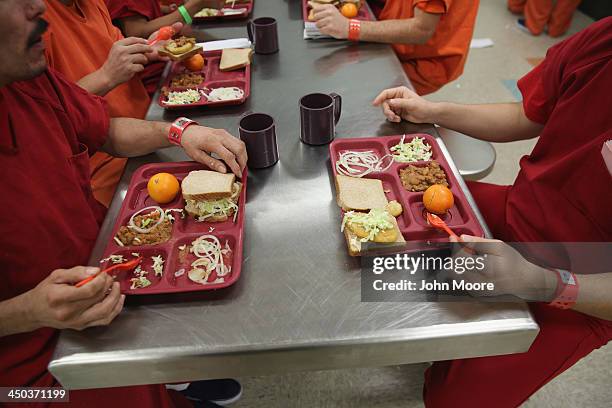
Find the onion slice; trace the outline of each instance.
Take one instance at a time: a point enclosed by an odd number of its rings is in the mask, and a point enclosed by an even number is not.
[[[151,206],[142,209],[133,214],[129,221],[128,226],[131,229],[137,232],[142,234],[146,234],[150,232],[163,222],[165,218],[165,213],[160,206]],[[148,228],[143,228],[136,226],[134,221],[135,217],[145,211],[149,210],[154,209],[160,213],[160,216],[157,222],[152,227]],[[156,211],[152,211],[146,215],[150,215]]]
[[[337,172],[346,176],[361,178],[371,173],[378,172],[383,172],[389,169],[393,163],[393,157],[390,153],[380,158],[372,150],[366,151],[354,151],[348,150],[340,153],[338,160],[336,162],[336,168]],[[385,165],[384,163],[387,158],[391,160]]]

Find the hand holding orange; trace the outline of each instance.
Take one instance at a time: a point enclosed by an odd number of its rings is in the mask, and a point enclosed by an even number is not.
[[[452,193],[448,187],[438,184],[434,184],[426,190],[423,196],[423,202],[426,209],[430,212],[437,214],[444,215],[454,204],[454,198]]]
[[[174,175],[167,173],[157,173],[148,180],[147,189],[150,197],[159,204],[165,204],[171,202],[177,195],[180,189],[180,186],[178,181]]]

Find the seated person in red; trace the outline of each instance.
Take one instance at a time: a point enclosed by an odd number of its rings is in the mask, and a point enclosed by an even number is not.
[[[494,236],[505,241],[526,242],[611,242],[612,238],[612,177],[602,157],[602,145],[612,138],[612,115],[610,111],[610,91],[612,85],[612,16],[593,24],[588,28],[551,48],[543,62],[517,83],[524,97],[523,103],[479,105],[465,105],[429,102],[404,87],[386,90],[375,99],[374,104],[382,106],[385,116],[394,123],[402,119],[417,123],[435,123],[477,138],[494,142],[507,142],[539,137],[533,152],[521,159],[521,169],[513,185],[503,186],[473,182],[468,185]],[[541,387],[595,349],[612,340],[612,274],[604,264],[605,273],[573,275],[576,291],[568,305],[558,304],[560,272],[538,267],[523,260],[503,272],[533,289],[541,290],[547,303],[529,303],[530,308],[541,330],[528,352],[514,355],[436,362],[426,373],[424,397],[427,407],[469,406],[474,407],[517,407]],[[482,239],[463,235],[469,246],[477,249]],[[508,290],[507,294],[530,300],[524,293]],[[510,254],[509,246],[505,245],[504,253]]]
[[[2,0],[0,4],[0,51],[3,56],[0,60],[0,167],[4,186],[1,202],[0,267],[3,283],[0,287],[0,385],[5,386],[53,387],[60,385],[47,370],[60,329],[82,329],[110,324],[122,310],[124,302],[117,283],[106,274],[99,275],[85,286],[77,288],[74,284],[100,270],[86,266],[106,210],[94,197],[90,185],[89,156],[101,150],[118,157],[129,157],[147,154],[172,145],[168,139],[170,124],[129,118],[110,118],[105,100],[90,94],[47,66],[42,38],[48,24],[42,18],[45,8],[43,0]],[[185,130],[181,144],[187,155],[222,172],[231,171],[240,175],[248,160],[244,144],[224,131],[193,125]],[[70,391],[70,403],[74,406],[103,407],[113,406],[151,407],[192,406],[179,394],[167,391],[163,385]],[[224,161],[213,159],[208,153],[217,153]]]

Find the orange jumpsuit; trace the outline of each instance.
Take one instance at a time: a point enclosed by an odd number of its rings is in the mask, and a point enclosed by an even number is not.
[[[50,24],[44,36],[47,60],[50,66],[75,82],[99,69],[105,62],[112,45],[123,37],[120,31],[112,25],[111,18],[103,0],[75,0],[72,6],[68,6],[59,1],[45,0],[47,10],[44,17]],[[139,76],[134,76],[131,80],[118,86],[105,95],[111,117],[127,117],[144,119],[151,100]],[[90,165],[92,178],[91,182],[95,198],[107,207],[110,203],[117,185],[125,167],[126,159],[116,158],[99,151],[91,157]]]
[[[569,28],[573,14],[581,0],[556,0],[556,2],[552,0],[508,0],[508,8],[514,13],[524,13],[526,26],[532,34],[537,35],[541,34],[544,30],[545,26],[548,25],[548,34],[552,37],[558,37],[564,34]]]
[[[414,18],[414,8],[417,7],[426,12],[441,15],[435,34],[423,45],[404,44],[394,44],[393,47],[400,60],[416,91],[421,95],[432,93],[461,75],[465,64],[474,28],[479,1],[473,0],[454,1],[450,0],[386,0],[383,8],[377,16],[380,20],[405,19]]]

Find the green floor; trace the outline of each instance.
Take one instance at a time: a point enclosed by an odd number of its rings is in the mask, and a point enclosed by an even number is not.
[[[377,368],[298,373],[286,375],[240,379],[245,387],[242,400],[234,407],[340,407],[363,408],[422,407],[421,394],[424,371],[427,365],[418,365]],[[557,41],[544,36],[532,37],[518,30],[515,26],[516,17],[507,12],[504,0],[481,0],[474,38],[491,38],[495,43],[494,47],[472,50],[463,76],[431,96],[431,100],[470,103],[516,102],[513,86],[518,79],[532,68],[529,59],[544,58],[547,49]],[[600,408],[612,406],[611,374],[612,370],[612,345],[595,352],[546,386],[531,398],[525,406],[530,408],[541,407],[551,408],[578,407]],[[518,159],[530,151],[536,141],[496,144],[497,161],[493,171],[484,181],[502,184],[511,184],[518,172]],[[574,18],[570,33],[576,32],[590,24],[593,20],[578,12]]]

